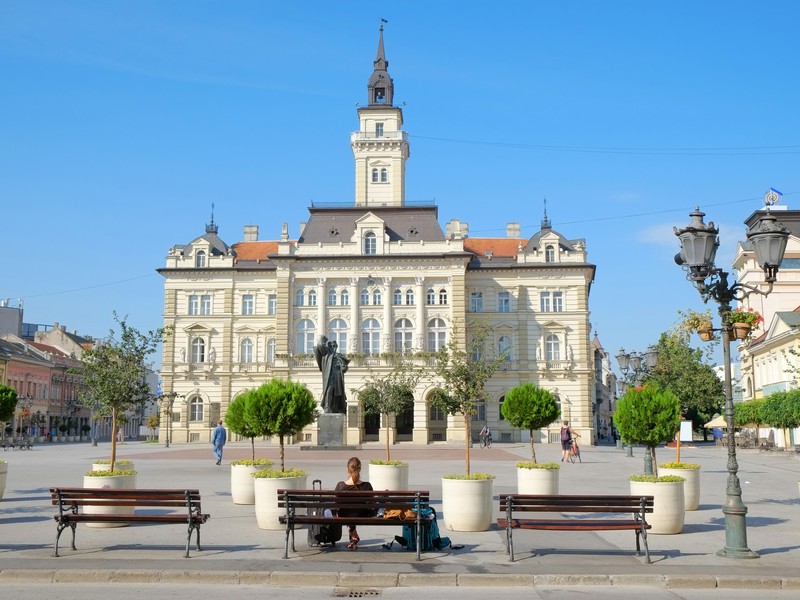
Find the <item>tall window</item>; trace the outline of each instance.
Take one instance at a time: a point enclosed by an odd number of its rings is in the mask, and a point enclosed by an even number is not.
[[[275,315],[277,312],[277,295],[271,293],[268,297],[268,315]]]
[[[446,341],[446,328],[444,320],[439,318],[435,318],[430,320],[428,324],[428,351],[435,352],[445,347]]]
[[[553,312],[563,312],[563,292],[552,292],[553,308]]]
[[[386,168],[382,168],[380,172],[380,179],[382,183],[388,182],[388,172]]]
[[[204,404],[201,398],[197,397],[193,397],[189,402],[189,421],[194,422],[200,422],[204,420]]]
[[[380,352],[380,327],[378,321],[375,319],[368,319],[364,321],[362,329],[362,350],[365,355],[378,355]]]
[[[206,252],[200,249],[195,255],[195,267],[202,268],[206,266]]]
[[[188,299],[188,315],[199,315],[199,295],[190,295]]]
[[[402,304],[402,291],[399,289],[395,289],[393,293],[393,297],[392,304],[396,306]]]
[[[502,410],[505,399],[504,395],[500,397],[499,402],[499,420],[501,421],[505,420]]]
[[[376,184],[379,180],[379,176],[378,169],[373,167],[372,172],[372,182]]]
[[[366,288],[361,290],[360,297],[360,304],[363,305],[368,305],[370,296],[369,292]]]
[[[414,305],[414,292],[412,289],[408,289],[405,294],[405,301],[406,305]]]
[[[241,341],[240,346],[240,351],[239,355],[240,363],[253,363],[253,342],[248,338],[246,338]]]
[[[254,315],[254,296],[251,294],[246,294],[242,296],[242,315]]]
[[[308,293],[308,306],[316,306],[317,304],[317,294],[315,290],[310,290]]]
[[[313,322],[307,319],[304,319],[299,322],[297,329],[296,346],[295,352],[299,354],[309,354],[313,353],[315,338],[315,328]]]
[[[482,292],[471,292],[470,297],[470,312],[483,312],[483,299]]]
[[[363,254],[368,255],[375,255],[377,252],[377,241],[375,233],[370,231],[365,234],[363,240]]]
[[[345,289],[341,292],[340,296],[341,300],[341,305],[344,306],[349,306],[349,291]]]
[[[297,306],[304,306],[305,294],[303,289],[299,289],[296,291],[295,304]]]
[[[270,364],[274,364],[275,360],[276,348],[276,341],[274,338],[270,338],[267,343],[266,350],[266,362]]]
[[[552,245],[547,245],[545,249],[545,261],[548,262],[555,262],[555,247]]]
[[[498,356],[502,356],[505,352],[506,356],[505,360],[511,360],[511,341],[509,337],[505,336],[501,336],[498,341]]]
[[[551,312],[551,296],[550,292],[540,292],[540,312]]]
[[[498,312],[506,313],[510,313],[510,292],[506,291],[502,291],[498,293]]]
[[[446,419],[445,414],[439,409],[435,407],[431,406],[430,409],[430,421],[434,422],[435,421],[445,421]]]
[[[376,137],[383,137],[384,133],[384,123],[378,121],[375,125],[375,131]]]
[[[442,305],[447,305],[448,303],[447,293],[446,289],[442,288],[439,292],[439,304]]]
[[[396,321],[395,326],[394,344],[396,352],[407,352],[413,350],[413,328],[410,320],[403,318]]]
[[[204,339],[200,338],[195,338],[191,343],[191,363],[201,363],[205,362],[205,344]]]
[[[212,295],[202,295],[200,299],[201,303],[201,315],[212,315]]]
[[[335,319],[330,322],[329,327],[328,337],[330,341],[334,341],[337,343],[339,351],[343,353],[346,352],[347,344],[347,327],[346,322],[342,319]]]
[[[434,305],[436,302],[436,294],[434,290],[432,289],[428,289],[426,295],[426,304],[429,305]]]
[[[556,361],[560,360],[560,343],[557,335],[553,334],[549,334],[546,338],[545,353],[545,357],[547,361]]]
[[[337,293],[335,289],[331,288],[328,292],[327,300],[327,304],[330,306],[335,306],[337,303]]]
[[[372,304],[376,306],[378,306],[382,305],[382,294],[380,290],[381,289],[376,289],[373,291],[372,298]]]

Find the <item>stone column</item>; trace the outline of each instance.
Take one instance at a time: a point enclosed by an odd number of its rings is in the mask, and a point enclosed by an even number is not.
[[[353,276],[350,280],[350,315],[351,325],[350,323],[348,350],[351,352],[357,352],[359,348],[359,333],[360,329],[359,312],[359,304],[360,300],[359,291],[359,278]]]

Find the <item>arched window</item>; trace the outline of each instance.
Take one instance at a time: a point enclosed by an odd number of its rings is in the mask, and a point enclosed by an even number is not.
[[[436,294],[435,292],[432,288],[427,290],[426,297],[426,304],[429,305],[435,305],[436,301]]]
[[[412,289],[408,289],[405,294],[405,301],[406,305],[414,305],[414,292]]]
[[[380,352],[380,327],[378,321],[375,319],[368,319],[364,321],[362,328],[362,350],[365,355],[378,355]]]
[[[298,306],[303,306],[304,304],[304,290],[299,288],[296,292],[295,305]]]
[[[274,364],[275,360],[276,348],[276,341],[274,338],[270,338],[267,343],[266,350],[266,362],[270,364]]]
[[[428,340],[428,351],[432,352],[436,352],[445,347],[446,341],[446,326],[444,320],[440,318],[434,318],[429,321],[427,334]]]
[[[550,334],[546,337],[545,358],[548,361],[556,361],[560,360],[560,343],[557,335],[553,334]]]
[[[201,363],[205,362],[205,342],[203,338],[195,338],[191,343],[191,363]]]
[[[203,250],[198,250],[195,255],[195,267],[200,268],[206,267],[206,252]]]
[[[377,168],[373,168],[372,171],[372,182],[376,184],[379,180],[379,173]]]
[[[329,327],[328,337],[330,341],[335,341],[338,346],[339,352],[345,352],[347,347],[347,323],[342,319],[335,319],[330,322]]]
[[[249,363],[253,362],[253,342],[248,338],[246,338],[241,341],[240,346],[240,352],[239,356],[240,360],[240,363]]]
[[[377,241],[375,233],[370,231],[370,232],[365,233],[363,240],[363,253],[366,255],[375,255],[377,252]]]
[[[439,304],[442,305],[447,305],[448,303],[447,293],[446,289],[442,288],[439,292]]]
[[[194,396],[189,402],[188,410],[189,414],[189,422],[200,422],[204,420],[204,405],[203,400],[199,397]]]
[[[402,291],[399,289],[395,289],[393,293],[393,302],[392,300],[393,305],[401,305],[402,303]]]
[[[372,304],[376,306],[378,306],[382,305],[382,294],[380,290],[381,289],[376,289],[373,291],[372,298]]]
[[[505,336],[501,336],[498,341],[498,356],[506,355],[505,360],[511,360],[511,341],[509,337]]]
[[[403,318],[397,320],[395,324],[394,343],[396,352],[408,352],[413,350],[413,327],[411,321],[408,319]]]
[[[382,168],[380,172],[380,178],[381,182],[388,182],[388,172],[386,168]]]
[[[370,291],[365,288],[361,290],[360,297],[360,304],[363,305],[368,305],[370,296],[369,292]]]
[[[552,245],[547,245],[545,248],[545,261],[548,262],[555,262],[555,247]]]
[[[499,398],[499,420],[501,421],[505,420],[502,410],[505,399],[504,395]]]
[[[335,306],[337,303],[337,293],[335,289],[331,288],[328,292],[327,303],[330,306]]]
[[[309,354],[313,353],[315,338],[315,328],[313,322],[307,319],[303,319],[298,324],[297,330],[296,345],[295,351],[299,354]]]
[[[344,306],[349,306],[349,291],[345,289],[341,292],[340,296],[341,300],[341,305]]]
[[[308,293],[308,306],[316,306],[317,304],[317,294],[315,290],[310,290]]]

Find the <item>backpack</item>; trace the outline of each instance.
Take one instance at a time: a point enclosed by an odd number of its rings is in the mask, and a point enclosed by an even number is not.
[[[562,427],[561,430],[561,440],[562,442],[566,442],[570,441],[571,436],[570,433],[571,433],[569,427]]]
[[[422,538],[421,551],[426,551],[446,548],[451,545],[451,541],[449,537],[444,537],[440,536],[434,508],[422,508]],[[403,525],[402,536],[396,536],[395,540],[408,550],[416,551],[417,547],[416,532],[416,523],[411,523]]]

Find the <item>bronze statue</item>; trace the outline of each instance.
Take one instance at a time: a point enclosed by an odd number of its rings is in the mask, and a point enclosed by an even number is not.
[[[321,400],[322,409],[326,413],[346,413],[346,400],[344,374],[348,369],[350,359],[338,352],[338,345],[336,341],[329,341],[326,336],[322,336],[314,351],[317,364],[322,374],[323,390]]]

